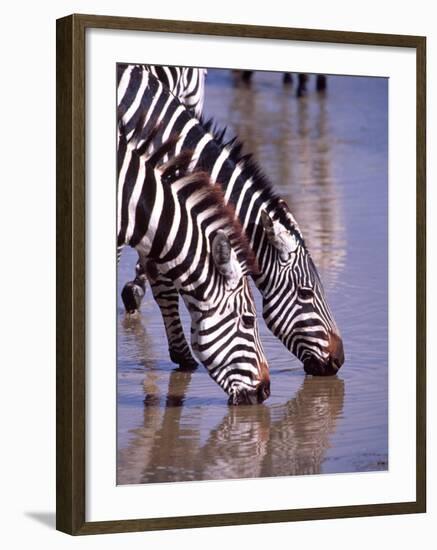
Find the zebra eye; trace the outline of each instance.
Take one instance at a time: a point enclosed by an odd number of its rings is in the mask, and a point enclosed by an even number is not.
[[[242,317],[242,321],[243,325],[247,328],[253,328],[255,324],[255,317],[251,315],[243,315]]]
[[[314,297],[314,293],[312,289],[308,288],[299,288],[298,291],[298,295],[301,300],[308,301],[313,299]]]

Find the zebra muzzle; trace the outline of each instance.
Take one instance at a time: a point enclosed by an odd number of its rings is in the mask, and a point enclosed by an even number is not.
[[[304,369],[306,374],[316,376],[332,376],[338,373],[339,368],[336,363],[330,360],[326,363],[321,362],[316,357],[311,357],[304,362]]]
[[[259,404],[266,400],[270,395],[270,381],[261,381],[258,385],[254,390],[249,390],[245,388],[234,391],[230,396],[228,400],[228,405],[252,405]]]
[[[332,376],[336,374],[343,364],[345,359],[342,339],[335,333],[331,332],[329,335],[329,348],[328,346],[329,355],[327,360],[323,361],[313,355],[304,360],[304,369],[307,374],[315,376]]]

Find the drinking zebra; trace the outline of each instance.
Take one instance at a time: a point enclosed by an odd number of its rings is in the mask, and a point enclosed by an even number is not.
[[[225,201],[233,205],[252,249],[258,261],[259,271],[253,278],[263,297],[263,316],[269,328],[291,352],[301,360],[307,373],[315,375],[334,375],[344,362],[343,346],[340,334],[326,300],[322,283],[297,223],[286,204],[276,195],[267,179],[248,155],[242,156],[241,145],[235,139],[224,143],[224,132],[213,131],[210,124],[204,125],[191,115],[157,78],[141,66],[123,65],[118,86],[118,114],[128,133],[132,132],[142,116],[146,135],[159,122],[160,127],[153,140],[155,146],[167,140],[170,135],[178,135],[178,140],[169,155],[177,155],[184,151],[193,151],[190,168],[199,167],[210,174],[212,182],[219,182],[224,192]],[[178,295],[176,289],[171,290],[167,280],[165,297],[159,296],[152,284],[152,290],[163,315],[165,326],[172,326],[172,330],[167,330],[170,355],[176,363],[189,365],[193,362],[178,315]],[[169,310],[172,317],[166,319]]]
[[[255,308],[247,277],[249,272],[254,266],[253,257],[231,208],[225,206],[220,188],[212,184],[206,174],[196,171],[186,173],[192,155],[189,150],[163,163],[164,156],[175,146],[170,139],[148,156],[146,153],[157,129],[148,132],[145,140],[140,140],[143,122],[140,118],[137,131],[128,139],[123,124],[119,124],[117,169],[118,173],[118,246],[126,244],[137,249],[141,263],[151,281],[159,279],[160,293],[165,294],[166,285],[172,294],[177,289],[183,298],[191,317],[191,338],[192,348],[198,359],[207,369],[209,374],[229,396],[229,404],[249,404],[263,402],[270,394],[269,370],[259,337]]]

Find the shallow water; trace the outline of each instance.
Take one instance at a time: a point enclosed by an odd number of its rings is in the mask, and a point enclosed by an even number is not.
[[[176,371],[168,356],[166,340],[159,312],[149,290],[143,302],[141,318],[126,321],[120,300],[118,304],[118,484],[384,470],[388,469],[388,357],[387,164],[387,80],[361,77],[328,77],[328,92],[321,96],[314,91],[314,77],[310,77],[308,97],[297,100],[294,87],[283,87],[281,74],[255,72],[251,86],[238,84],[232,72],[209,70],[204,113],[228,128],[229,136],[237,134],[287,202],[298,221],[325,286],[327,298],[343,336],[346,361],[336,378],[306,377],[300,363],[269,333],[260,317],[260,332],[271,370],[272,395],[262,406],[227,407],[225,395],[200,366],[193,374]],[[124,250],[119,269],[118,290],[132,277],[136,254],[131,250]],[[259,293],[255,290],[257,309],[261,311]],[[189,327],[188,317],[181,306],[185,324]]]

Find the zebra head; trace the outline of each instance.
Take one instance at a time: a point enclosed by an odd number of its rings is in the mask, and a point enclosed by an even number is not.
[[[263,291],[263,316],[269,328],[295,356],[303,362],[305,373],[313,375],[335,375],[344,362],[343,343],[338,329],[326,300],[322,283],[314,263],[306,247],[300,229],[284,201],[280,200],[272,210],[260,212],[266,242],[262,262],[260,287]]]
[[[238,245],[233,247],[232,238],[221,228],[210,237],[211,249],[209,280],[206,286],[198,287],[194,293],[185,295],[185,301],[192,316],[191,342],[193,350],[198,359],[207,369],[209,374],[229,396],[228,404],[233,405],[262,403],[270,394],[270,385],[269,370],[260,339],[258,328],[255,305],[249,284],[247,267],[239,261]]]

